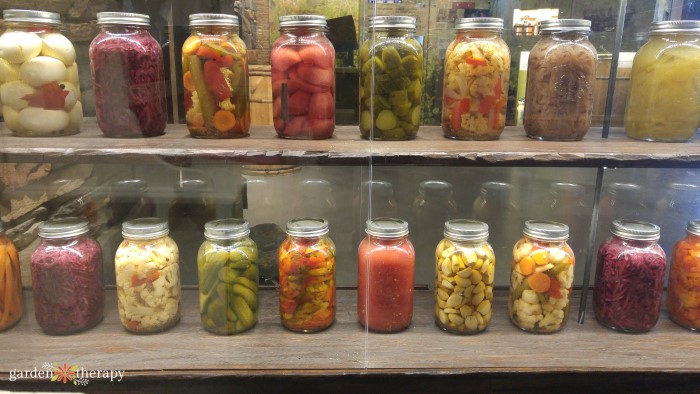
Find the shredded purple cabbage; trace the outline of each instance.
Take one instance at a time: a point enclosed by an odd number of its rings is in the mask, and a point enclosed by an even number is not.
[[[156,40],[145,30],[138,33],[126,29],[113,34],[102,32],[94,39],[90,47],[90,59],[95,99],[97,121],[100,128],[108,137],[150,137],[164,134],[167,118],[162,51]]]
[[[104,300],[102,254],[100,244],[87,236],[66,242],[62,241],[43,241],[32,255],[30,261],[34,305],[36,320],[44,331],[51,334],[66,334],[87,329],[97,324],[103,317]]]
[[[594,290],[593,305],[596,318],[604,325],[625,331],[638,332],[650,330],[658,321],[661,305],[666,266],[666,255],[659,245],[653,242],[623,240],[616,237],[610,237],[599,247]]]

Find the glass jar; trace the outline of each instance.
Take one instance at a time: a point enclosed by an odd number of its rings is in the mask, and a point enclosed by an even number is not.
[[[528,61],[525,101],[524,127],[528,137],[541,140],[576,141],[582,139],[590,127],[593,104],[593,98],[597,59],[597,51],[588,39],[591,24],[590,20],[574,19],[559,19],[540,22],[540,39],[531,50]]]
[[[365,224],[361,223],[369,218],[380,217],[395,217],[399,216],[399,208],[394,193],[394,187],[390,182],[377,180],[371,180],[362,183],[354,195],[352,204],[353,236],[353,245],[358,245],[365,238]]]
[[[656,208],[655,217],[659,218],[658,224],[665,236],[659,242],[662,248],[671,256],[674,245],[674,241],[682,238],[687,234],[678,223],[686,223],[693,218],[700,216],[700,185],[687,183],[673,183],[666,185],[664,192],[664,196],[656,202]]]
[[[32,281],[33,303],[37,322],[45,333],[57,335],[62,335],[86,330],[98,324],[103,319],[104,301],[102,250],[99,243],[88,235],[89,229],[87,220],[83,218],[69,217],[42,222],[39,226],[39,235],[41,242],[30,258],[30,268]]]
[[[660,228],[654,224],[633,220],[621,219],[614,221],[611,227],[612,236],[601,245],[598,251],[593,298],[593,309],[597,320],[602,324],[612,329],[627,332],[645,332],[651,330],[658,320],[661,306],[666,267],[666,255],[657,242],[660,236]]]
[[[495,258],[493,250],[488,242],[489,230],[487,223],[472,220],[456,219],[445,222],[444,238],[438,245],[435,252],[436,265],[435,270],[435,321],[438,327],[449,332],[459,334],[472,334],[484,331],[492,318],[493,287],[495,270]]]
[[[291,15],[279,17],[280,35],[271,48],[271,73],[274,127],[279,137],[294,139],[323,139],[332,137],[335,125],[335,52],[332,44],[326,35],[328,31],[326,17],[318,15]]]
[[[150,19],[148,15],[119,12],[99,12],[97,16],[97,23],[100,27],[100,32],[90,44],[89,53],[92,81],[95,98],[95,108],[98,125],[106,137],[150,137],[163,135],[167,121],[167,112],[162,51],[160,45],[150,34]]]
[[[208,14],[193,14],[189,16],[190,35],[183,44],[182,53],[184,96],[187,126],[191,136],[197,138],[237,138],[249,135],[250,119],[247,47],[238,35],[239,25],[239,18],[234,15]]]
[[[520,223],[520,209],[513,195],[513,186],[509,183],[494,181],[488,181],[481,184],[479,196],[474,201],[472,205],[472,217],[476,220],[489,223],[490,235],[490,242],[494,249],[496,257],[502,261],[507,261],[511,259],[512,250],[511,241],[521,234],[521,229],[516,223]],[[501,265],[498,271],[505,269],[504,275],[508,276],[507,265]]]
[[[155,215],[155,204],[153,200],[147,196],[148,186],[145,180],[139,179],[124,179],[115,182],[112,184],[110,200],[107,211],[108,221],[108,225],[121,225],[124,221],[141,217],[151,217]]]
[[[299,183],[298,188],[298,197],[295,202],[294,213],[299,217],[335,217],[336,213],[336,202],[334,197],[332,184],[328,181],[323,179],[307,179]]]
[[[18,252],[14,243],[7,237],[3,231],[2,222],[0,222],[0,278],[5,278],[0,283],[0,299],[2,302],[0,305],[0,331],[4,330],[11,327],[19,321],[22,316],[24,309],[20,262]]]
[[[599,203],[598,229],[596,239],[595,245],[599,245],[603,243],[607,237],[607,229],[610,229],[614,220],[618,219],[642,219],[648,209],[643,199],[644,197],[643,189],[638,185],[633,183],[613,182],[607,185],[605,192]]]
[[[575,258],[572,250],[566,242],[569,236],[569,229],[567,225],[555,221],[526,221],[523,230],[523,238],[516,243],[513,249],[513,254],[509,301],[509,313],[511,322],[524,331],[539,333],[551,333],[559,331],[565,326],[569,315],[570,303],[573,282]]]
[[[668,282],[666,304],[669,316],[677,324],[694,331],[700,330],[700,220],[691,220],[687,226],[687,235],[677,242],[673,251]]]
[[[130,332],[141,334],[163,331],[175,325],[180,320],[180,287],[179,254],[177,244],[169,237],[168,223],[157,218],[139,218],[123,223],[122,230],[123,241],[117,250],[115,257],[115,268],[119,315],[122,325]]]
[[[370,18],[367,33],[368,37],[360,49],[360,130],[363,138],[375,140],[407,140],[415,138],[419,128],[421,117],[421,99],[423,88],[423,47],[414,37],[416,26],[416,18],[406,16],[375,16]]]
[[[7,30],[0,36],[0,98],[5,123],[15,136],[36,137],[63,136],[78,133],[83,121],[81,98],[75,49],[72,44],[60,31],[62,27],[59,13],[27,10],[9,9],[2,11]]]
[[[546,211],[543,217],[548,220],[559,221],[557,222],[568,223],[570,234],[574,234],[575,238],[569,240],[569,244],[576,255],[583,256],[586,249],[587,240],[589,235],[590,217],[591,210],[585,199],[586,193],[586,188],[582,185],[573,183],[555,182],[550,185],[548,198],[545,198],[544,205]]]
[[[390,333],[404,330],[410,325],[413,313],[415,254],[413,246],[408,237],[408,223],[399,219],[385,218],[368,219],[366,229],[367,237],[360,243],[358,251],[358,314],[359,322],[370,331]]]
[[[280,314],[282,325],[289,330],[299,332],[316,332],[330,327],[335,319],[336,284],[335,279],[336,264],[335,260],[336,248],[332,240],[328,237],[329,227],[326,219],[314,218],[291,219],[286,226],[287,237],[279,247],[279,292]]]
[[[200,309],[202,326],[208,331],[216,334],[227,335],[238,333],[251,329],[257,323],[258,299],[258,253],[256,245],[249,236],[250,231],[248,223],[241,219],[221,219],[206,223],[204,232],[205,240],[199,249],[197,261],[198,269]]]
[[[510,63],[510,53],[507,45],[500,36],[504,26],[501,18],[462,18],[456,25],[456,36],[446,51],[443,93],[442,126],[445,137],[468,140],[494,140],[499,138],[505,126]]]
[[[634,58],[631,75],[631,86],[625,114],[624,124],[627,136],[631,138],[650,141],[683,142],[690,140],[700,126],[700,87],[697,82],[700,77],[700,20],[654,22],[651,26],[649,40],[637,53]]]

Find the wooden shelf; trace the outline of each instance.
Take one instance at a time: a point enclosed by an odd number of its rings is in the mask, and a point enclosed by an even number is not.
[[[249,138],[222,140],[195,139],[190,137],[184,125],[169,125],[164,136],[152,138],[120,139],[105,138],[99,130],[94,119],[88,119],[81,133],[74,136],[51,138],[14,138],[5,126],[0,130],[0,156],[4,162],[48,161],[111,162],[167,160],[186,161],[196,160],[204,161],[263,164],[368,164],[370,157],[375,164],[471,165],[492,166],[662,167],[696,167],[700,161],[700,150],[697,143],[651,143],[628,139],[620,129],[613,130],[609,139],[600,139],[601,129],[592,129],[584,140],[579,142],[547,142],[528,139],[521,128],[507,127],[499,141],[457,141],[444,138],[439,126],[421,126],[417,139],[410,141],[368,141],[360,138],[357,126],[338,126],[333,138],[327,140],[307,141],[278,139],[272,127],[253,126]]]

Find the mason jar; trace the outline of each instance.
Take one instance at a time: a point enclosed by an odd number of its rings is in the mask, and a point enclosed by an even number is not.
[[[336,263],[336,246],[328,236],[329,228],[326,219],[316,218],[300,218],[291,220],[286,225],[287,237],[279,248],[279,294],[280,314],[282,325],[289,330],[299,332],[314,332],[323,330],[331,326],[335,319],[336,283],[335,279]]]
[[[323,139],[332,137],[335,126],[335,50],[327,35],[328,31],[326,17],[318,15],[290,15],[279,17],[280,36],[274,43],[271,49],[271,73],[273,108],[273,123],[279,137],[293,139]]]
[[[258,253],[256,244],[249,238],[250,230],[247,221],[240,219],[220,219],[206,223],[204,232],[205,240],[199,249],[197,261],[199,284],[200,314],[203,327],[208,331],[216,334],[227,335],[238,333],[251,329],[257,322],[258,302],[258,267],[257,263]]]
[[[568,319],[573,281],[575,260],[574,253],[566,242],[569,237],[569,229],[567,225],[558,222],[529,220],[524,223],[523,236],[514,246],[512,265],[509,301],[508,305],[510,318],[513,324],[524,331],[536,333],[551,333],[559,331],[564,327]]]
[[[671,142],[686,142],[695,135],[700,124],[700,88],[697,82],[700,78],[700,21],[695,20],[658,21],[651,24],[649,39],[635,55],[631,75],[631,85],[624,120],[625,131],[628,137],[641,140]]]
[[[576,141],[582,139],[590,128],[592,112],[597,60],[597,51],[588,39],[591,24],[590,20],[576,19],[557,19],[540,22],[540,39],[530,51],[528,62],[525,101],[524,128],[528,137],[541,140]]]
[[[6,30],[0,37],[0,100],[2,104],[2,112],[5,124],[15,136],[36,137],[64,136],[78,133],[83,121],[83,116],[75,50],[72,44],[61,32],[62,24],[58,13],[28,10],[8,9],[2,12]]]
[[[185,118],[190,135],[196,138],[237,138],[249,135],[250,114],[247,49],[244,42],[239,36],[239,19],[235,15],[202,13],[189,15],[190,35],[183,44],[182,53]]]
[[[503,29],[503,20],[499,18],[461,18],[455,26],[456,36],[446,50],[443,92],[442,127],[445,137],[468,140],[494,140],[499,138],[505,126],[510,64],[510,53],[507,45],[500,35]]]
[[[122,223],[123,241],[117,250],[115,257],[116,282],[119,314],[122,325],[130,332],[141,334],[163,331],[177,324],[180,318],[180,301],[181,297],[178,247],[169,235],[168,223],[158,218],[139,218]]]
[[[106,137],[150,137],[164,135],[167,121],[166,90],[164,81],[163,56],[160,45],[150,34],[150,19],[148,15],[122,12],[101,12],[96,15],[100,33],[92,40],[89,50],[90,65],[95,99],[95,108],[98,125]]]
[[[686,236],[678,241],[674,247],[670,269],[666,301],[667,310],[671,320],[683,327],[696,331],[700,330],[700,220],[689,220]]]
[[[610,230],[612,235],[600,247],[598,251],[593,298],[593,309],[597,320],[605,326],[615,330],[630,332],[645,332],[651,330],[658,320],[660,313],[666,269],[666,255],[657,242],[660,237],[660,227],[654,224],[635,220],[620,219],[613,222]]]
[[[40,243],[29,259],[32,282],[33,304],[37,322],[45,333],[57,335],[64,335],[89,329],[98,324],[103,318],[104,304],[104,291],[102,251],[99,243],[89,235],[88,221],[83,218],[68,217],[42,222],[39,226]]]
[[[484,331],[490,322],[492,315],[493,287],[495,272],[495,257],[493,249],[488,242],[489,228],[486,223],[474,220],[456,219],[445,222],[444,238],[437,246],[435,253],[435,321],[438,327],[446,331],[457,334],[472,334]]]
[[[415,38],[416,18],[406,16],[375,16],[370,18],[367,33],[367,38],[360,48],[360,128],[363,138],[375,140],[406,140],[415,138],[419,128],[421,117],[421,99],[423,88],[423,48]]]
[[[404,330],[411,324],[413,309],[415,254],[413,246],[408,237],[409,231],[407,221],[391,218],[377,218],[368,220],[366,224],[366,237],[360,244],[358,250],[358,280],[357,301],[359,322],[370,331],[389,333]]]
[[[21,274],[21,269],[18,251],[15,245],[6,235],[3,231],[2,221],[0,223],[0,277],[5,279],[0,284],[0,292],[2,303],[0,306],[0,331],[4,330],[11,327],[19,321],[23,314],[24,307]]]

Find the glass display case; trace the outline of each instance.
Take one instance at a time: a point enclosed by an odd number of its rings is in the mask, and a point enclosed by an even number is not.
[[[0,97],[5,118],[0,128],[0,228],[18,249],[24,301],[22,319],[0,332],[0,388],[56,390],[75,385],[78,389],[211,391],[232,385],[249,391],[290,387],[357,391],[368,385],[393,391],[427,391],[469,381],[476,389],[545,391],[561,383],[592,391],[604,380],[620,390],[638,390],[641,376],[648,390],[692,391],[698,387],[700,349],[692,344],[696,334],[670,320],[663,301],[658,323],[647,334],[629,335],[609,330],[593,318],[592,295],[598,249],[616,219],[636,219],[660,226],[660,246],[669,257],[690,220],[700,219],[700,140],[695,136],[683,144],[629,139],[623,126],[633,54],[645,43],[652,22],[700,19],[696,1],[626,1],[556,2],[535,0],[392,2],[364,1],[290,4],[282,0],[121,2],[101,0],[89,7],[78,1],[24,3],[17,0],[3,3],[4,8],[33,8],[60,14],[63,33],[75,49],[80,91],[58,84],[51,93],[51,103],[35,99],[42,88],[23,86],[20,94],[9,90],[23,73],[22,62],[5,59],[11,45],[0,36]],[[102,133],[96,117],[88,49],[100,30],[94,23],[97,12],[128,12],[149,15],[152,37],[162,45],[167,106],[165,134],[148,138],[110,138]],[[184,101],[182,47],[188,36],[188,16],[197,13],[233,14],[239,21],[237,35],[247,49],[248,82],[239,81],[251,96],[249,135],[233,139],[191,138],[183,109],[202,104]],[[273,89],[269,51],[277,36],[276,17],[307,14],[325,15],[335,52],[336,124],[330,139],[298,140],[278,137],[273,122]],[[39,224],[60,217],[82,217],[101,247],[104,284],[104,318],[95,327],[63,337],[46,334],[36,319],[29,258],[40,242]],[[527,137],[524,126],[528,53],[538,41],[539,21],[553,18],[590,20],[589,44],[598,53],[595,79],[567,77],[549,84],[554,90],[586,91],[586,100],[593,99],[591,124],[580,141],[543,141]],[[455,37],[455,23],[468,16],[503,19],[502,39],[510,52],[510,78],[499,77],[498,110],[484,111],[483,116],[505,115],[505,127],[497,140],[473,141],[445,138],[442,126],[443,96],[446,50]],[[512,323],[508,312],[514,249],[528,220],[561,222],[569,227],[568,244],[577,264],[567,267],[567,311],[554,334],[526,333]],[[122,222],[151,215],[169,224],[179,249],[179,288],[179,322],[167,331],[135,336],[120,320],[119,283],[123,275],[131,294],[148,308],[167,278],[115,274],[115,255],[122,239]],[[393,286],[386,280],[370,280],[358,270],[358,251],[368,220],[387,216],[408,222],[415,251],[413,305],[409,327],[390,333],[379,333],[358,323],[358,304],[372,308],[371,297],[389,295],[371,286]],[[196,258],[208,221],[231,218],[245,219],[256,246],[258,274],[233,266],[242,260],[227,249],[204,278]],[[460,277],[460,258],[471,259],[468,252],[435,256],[447,220],[478,220],[489,225],[489,268],[473,278]],[[13,135],[25,105],[54,106],[57,97],[79,97],[84,118],[79,134],[32,138]],[[360,43],[373,41],[370,17],[397,16],[415,18],[413,38],[422,48],[420,55],[376,56],[361,53]],[[312,245],[302,247],[306,266],[280,252],[288,220],[304,217],[323,219],[333,242],[325,246],[334,257],[333,269],[325,271]],[[411,120],[420,120],[420,130],[413,140],[363,139],[360,113],[400,108],[410,96]],[[313,334],[286,329],[280,318],[306,305],[315,308],[334,302],[334,320]],[[543,290],[528,292],[528,315],[556,304],[562,291],[557,271],[546,284],[525,283]],[[458,318],[472,309],[488,321],[481,324],[474,313],[478,335],[457,335],[435,323],[441,312],[473,331]],[[533,274],[553,270],[554,251],[545,248],[518,263]],[[15,293],[6,288],[17,275],[0,275],[0,323]],[[483,63],[469,56],[449,72],[485,73]],[[217,299],[221,305],[206,309],[206,318],[234,329],[212,330],[203,325],[202,300]],[[476,114],[494,90],[492,82],[463,109]],[[228,80],[211,76],[226,60],[213,58],[200,83]],[[155,250],[137,256],[147,268],[168,256]],[[242,302],[255,306],[256,322],[239,320]],[[436,260],[451,271],[436,283]],[[438,290],[450,289],[448,300],[438,306]],[[367,72],[361,87],[362,59],[376,72]],[[280,306],[280,289],[284,287],[289,304]],[[380,78],[393,72],[400,76],[389,81]],[[479,266],[477,254],[465,266]],[[138,187],[116,187],[127,180]],[[196,181],[200,187],[178,190]],[[196,203],[207,209],[184,209]],[[324,274],[319,283],[306,280]],[[341,108],[352,101],[355,109]]]

